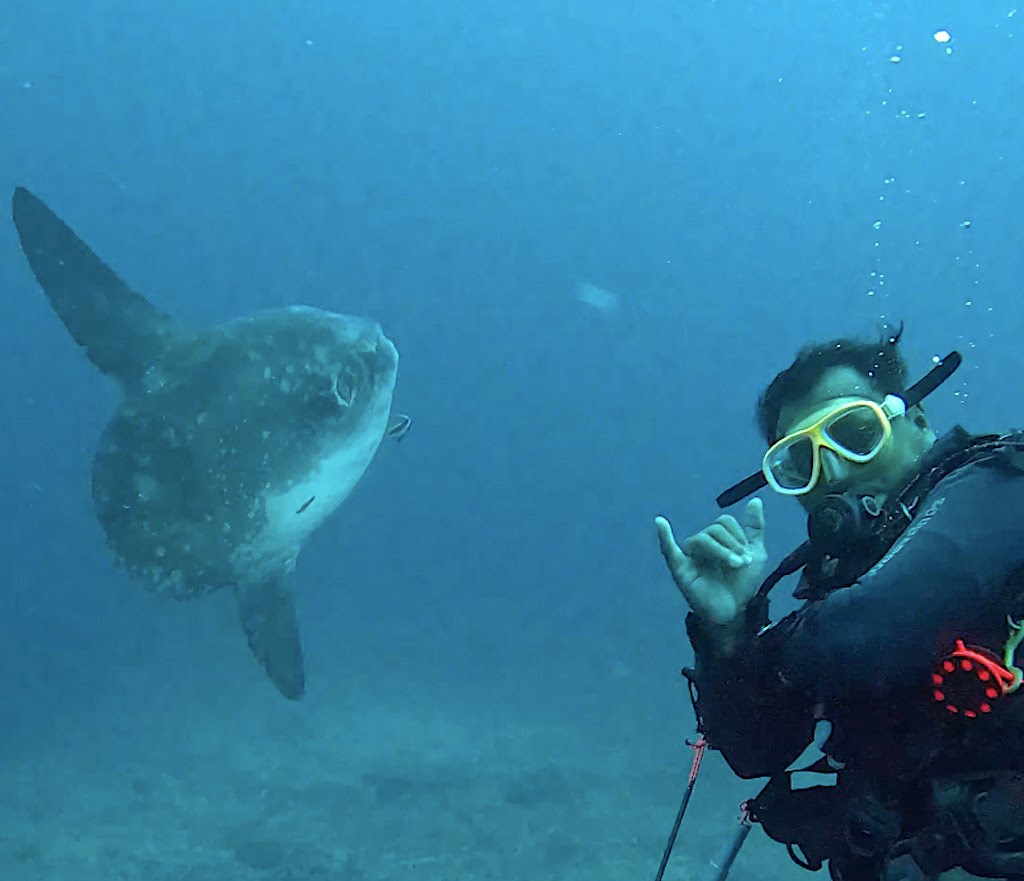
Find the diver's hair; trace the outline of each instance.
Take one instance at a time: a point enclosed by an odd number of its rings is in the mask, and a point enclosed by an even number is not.
[[[840,338],[821,343],[810,343],[801,349],[790,366],[778,374],[759,397],[756,412],[757,426],[768,445],[778,440],[778,422],[782,408],[787,404],[808,394],[826,371],[838,367],[850,367],[868,378],[873,389],[881,399],[888,394],[901,394],[906,390],[907,364],[898,349],[903,330],[902,322],[898,327],[882,325],[878,339],[873,341],[853,338]]]

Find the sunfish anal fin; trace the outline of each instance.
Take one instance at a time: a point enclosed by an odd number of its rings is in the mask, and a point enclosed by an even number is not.
[[[235,589],[241,621],[251,650],[282,695],[290,699],[298,699],[304,695],[304,664],[292,589],[291,573],[283,573],[264,582],[235,585]]]

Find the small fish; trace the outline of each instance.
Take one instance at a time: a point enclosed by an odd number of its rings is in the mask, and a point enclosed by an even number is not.
[[[300,514],[304,512],[312,503],[317,496],[313,495],[307,500],[296,510],[296,514]]]
[[[392,414],[390,418],[385,432],[385,436],[396,441],[401,441],[411,428],[412,418],[404,414]]]

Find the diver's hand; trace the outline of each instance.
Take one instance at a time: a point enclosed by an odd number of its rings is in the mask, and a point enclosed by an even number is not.
[[[705,622],[726,626],[736,622],[759,588],[767,558],[764,536],[765,523],[762,501],[756,498],[747,503],[742,526],[732,515],[723,515],[705,529],[685,540],[681,549],[675,540],[671,525],[663,516],[655,519],[662,554],[677,586],[695,614]]]

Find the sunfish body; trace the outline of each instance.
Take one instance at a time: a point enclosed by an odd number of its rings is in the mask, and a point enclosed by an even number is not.
[[[292,573],[304,540],[353,492],[386,435],[403,433],[409,419],[390,415],[398,362],[397,350],[374,321],[298,306],[245,317],[206,329],[192,330],[163,314],[121,280],[37,197],[19,187],[13,195],[13,218],[30,267],[59,317],[93,363],[121,388],[121,400],[101,438],[93,460],[92,487],[96,513],[114,553],[135,581],[182,600],[230,587],[235,593],[249,646],[283,696],[298,699],[305,691],[304,665],[292,591]]]

